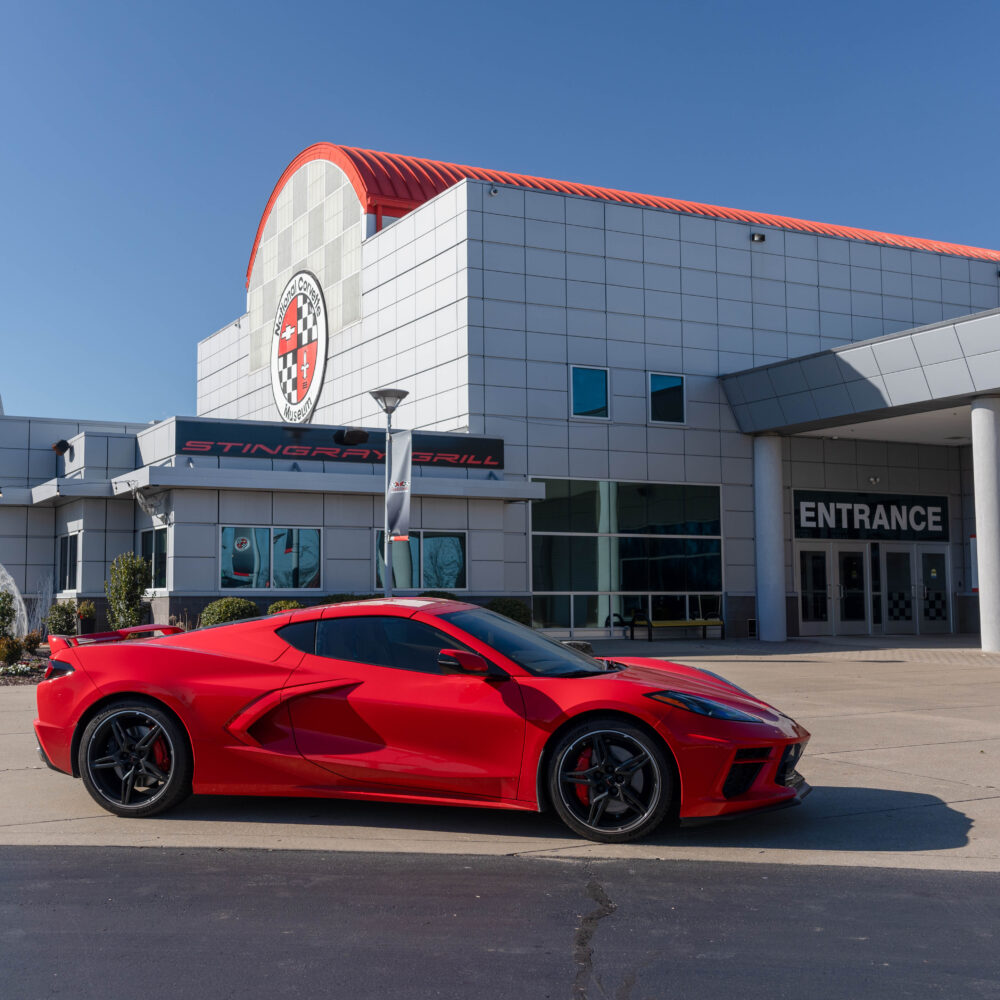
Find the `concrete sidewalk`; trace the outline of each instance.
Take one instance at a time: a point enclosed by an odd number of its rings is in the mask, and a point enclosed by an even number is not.
[[[33,735],[34,688],[0,688],[0,844],[255,848],[439,853],[460,855],[509,854],[563,858],[616,858],[735,861],[1000,872],[1000,654],[981,654],[972,638],[949,636],[936,641],[888,639],[795,640],[775,645],[741,641],[601,641],[594,644],[599,655],[659,656],[715,670],[781,708],[809,728],[814,736],[800,768],[815,790],[801,808],[723,824],[681,829],[665,828],[643,843],[612,848],[569,837],[554,816],[324,800],[194,798],[160,819],[123,821],[94,805],[79,781],[52,772],[38,762]]]

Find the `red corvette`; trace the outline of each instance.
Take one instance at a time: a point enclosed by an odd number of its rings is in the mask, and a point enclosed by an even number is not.
[[[151,626],[85,638],[51,637],[51,662],[37,693],[39,754],[53,768],[80,777],[95,801],[117,815],[139,817],[160,813],[193,793],[356,798],[529,810],[552,806],[570,829],[592,840],[621,843],[650,833],[672,809],[683,820],[714,818],[798,803],[810,789],[794,768],[810,735],[800,725],[740,688],[705,670],[649,659],[597,660],[477,606],[451,601],[401,598],[323,606],[184,633],[168,626]],[[130,634],[155,630],[167,634],[142,640]]]

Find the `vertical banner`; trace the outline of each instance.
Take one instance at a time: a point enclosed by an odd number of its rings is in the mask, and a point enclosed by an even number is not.
[[[391,541],[407,540],[409,536],[412,450],[412,431],[404,430],[391,433],[391,463],[389,481],[386,497],[386,518],[387,532]]]

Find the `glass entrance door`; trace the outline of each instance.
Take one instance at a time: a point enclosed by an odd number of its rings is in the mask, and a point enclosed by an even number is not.
[[[799,551],[799,597],[800,635],[815,635],[830,634],[832,629],[832,619],[828,581],[829,551],[825,546],[821,548],[804,548]]]
[[[887,634],[915,634],[917,626],[914,600],[915,590],[913,576],[912,547],[905,548],[885,546],[884,597],[885,601],[884,630]]]
[[[858,548],[836,548],[837,585],[836,616],[834,625],[836,634],[857,634],[869,632],[866,574],[865,569],[867,546]]]
[[[918,553],[920,570],[919,613],[919,628],[921,633],[946,633],[951,631],[949,590],[947,580],[947,554],[943,551],[931,551],[920,549]]]

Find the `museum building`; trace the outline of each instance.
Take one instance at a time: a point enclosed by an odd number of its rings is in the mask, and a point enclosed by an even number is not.
[[[661,622],[723,620],[729,637],[982,631],[984,648],[1000,649],[1000,252],[321,143],[300,152],[279,178],[259,222],[248,262],[246,314],[197,344],[197,413],[142,425],[0,415],[0,561],[28,600],[42,600],[52,579],[56,596],[101,599],[111,559],[130,549],[150,559],[153,615],[195,618],[205,603],[231,593],[259,602],[380,590],[386,418],[369,392],[388,385],[408,390],[393,425],[414,430],[410,540],[392,543],[396,592],[446,590],[480,601],[505,594],[529,601],[536,626],[564,635],[618,634],[637,615]]]

